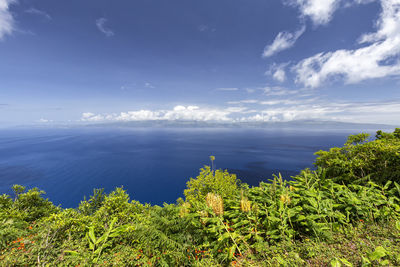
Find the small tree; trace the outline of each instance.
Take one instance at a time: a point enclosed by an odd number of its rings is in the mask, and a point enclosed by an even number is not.
[[[210,166],[206,166],[200,169],[200,173],[195,179],[191,178],[187,183],[187,189],[183,190],[187,201],[191,202],[196,200],[205,201],[207,193],[212,193],[220,195],[223,198],[229,197],[237,193],[239,180],[237,179],[235,174],[231,174],[226,170],[224,171],[220,169],[213,171]]]
[[[368,134],[361,134],[349,136],[347,141],[343,147],[336,147],[332,148],[328,151],[319,151],[314,154],[318,156],[315,162],[316,166],[326,169],[327,177],[332,178],[337,182],[350,183],[362,183],[367,180],[371,180],[379,184],[384,185],[388,180],[400,183],[400,140],[397,136],[400,132],[397,128],[394,133],[387,133],[380,131],[377,132],[375,140],[368,142]]]

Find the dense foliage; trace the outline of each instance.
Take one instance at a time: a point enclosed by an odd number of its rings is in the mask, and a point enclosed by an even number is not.
[[[400,183],[400,168],[397,167],[400,165],[400,128],[398,128],[392,133],[385,133],[381,131],[377,132],[375,141],[368,142],[369,135],[364,133],[350,136],[344,146],[340,148],[336,147],[332,148],[328,151],[320,151],[316,153],[318,157],[315,164],[325,169],[329,178],[333,178],[336,182],[351,183],[361,183],[370,180],[382,185],[389,180]]]
[[[374,141],[367,142],[365,134],[350,136],[344,147],[318,152],[317,170],[306,169],[290,181],[285,181],[280,175],[255,187],[240,183],[233,174],[207,166],[202,169],[198,177],[188,181],[184,199],[178,199],[176,204],[166,204],[162,207],[132,201],[121,187],[108,194],[96,189],[88,200],[83,200],[77,209],[61,209],[42,197],[44,192],[35,188],[27,191],[23,186],[13,186],[15,196],[0,195],[0,266],[23,266],[27,265],[50,266],[197,266],[353,266],[400,265],[400,166],[399,162],[400,142],[400,129],[392,133],[378,133]]]

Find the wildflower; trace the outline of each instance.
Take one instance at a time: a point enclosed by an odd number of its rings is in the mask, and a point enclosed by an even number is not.
[[[222,197],[217,194],[209,193],[208,193],[206,197],[206,202],[209,207],[213,209],[214,213],[217,215],[223,215],[224,211],[224,209]]]
[[[32,229],[32,226],[27,227],[30,229]]]
[[[247,197],[243,197],[243,194],[240,202],[240,207],[242,212],[249,212],[251,209],[251,203],[248,199]]]
[[[191,207],[190,203],[186,202],[185,203],[184,202],[180,208],[180,217],[182,218],[186,216],[189,212],[189,210]]]
[[[288,194],[284,194],[286,195],[281,195],[280,197],[280,201],[285,204],[290,204],[291,200]]]

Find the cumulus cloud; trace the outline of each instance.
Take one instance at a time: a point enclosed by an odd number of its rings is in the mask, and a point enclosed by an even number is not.
[[[234,111],[230,110],[213,108],[201,108],[197,106],[183,106],[179,105],[170,110],[158,110],[154,111],[150,110],[145,110],[122,112],[119,114],[105,114],[83,113],[80,121],[92,122],[107,121],[155,121],[159,120],[180,121],[229,121],[233,120],[227,116]]]
[[[44,11],[38,9],[31,7],[33,8],[30,8],[24,11],[26,12],[26,13],[34,15],[40,16],[48,20],[51,20],[52,18],[49,14]]]
[[[14,29],[14,19],[9,9],[10,5],[16,1],[12,0],[0,0],[0,39],[1,41],[4,37],[4,36],[8,34],[8,35],[12,33]]]
[[[114,35],[114,32],[110,29],[105,26],[105,25],[108,20],[105,18],[100,18],[96,20],[96,25],[99,31],[100,31],[108,37],[110,37]]]
[[[283,64],[273,64],[268,71],[266,71],[265,75],[269,75],[272,76],[273,79],[281,83],[285,81],[286,81],[286,72],[285,68],[289,65],[289,63],[285,63]]]
[[[360,42],[363,46],[357,49],[349,50],[344,49],[326,53],[320,53],[299,62],[293,69],[297,73],[296,82],[312,88],[318,87],[329,78],[337,76],[342,77],[346,83],[350,84],[360,82],[369,79],[400,75],[400,0],[381,0],[382,11],[376,24],[377,32],[361,35]]]
[[[323,25],[328,23],[332,18],[335,11],[340,7],[349,7],[355,4],[367,4],[376,0],[283,0],[284,3],[288,5],[298,7],[300,13],[300,17],[304,19],[304,18],[309,17],[315,25]]]
[[[396,124],[400,123],[399,119],[400,109],[400,100],[385,101],[379,102],[334,102],[316,98],[299,98],[295,97],[290,99],[282,98],[273,98],[269,100],[255,100],[257,105],[252,106],[252,109],[241,106],[232,106],[225,108],[207,108],[196,106],[185,106],[179,105],[167,110],[140,110],[108,114],[82,113],[81,122],[118,122],[141,121],[187,121],[210,122],[224,122],[228,123],[245,122],[272,122],[302,120],[308,119],[331,120],[350,122],[381,123]],[[246,103],[246,99],[242,101],[233,101],[229,104],[241,104]]]
[[[263,53],[263,57],[270,57],[284,50],[291,48],[295,43],[300,36],[304,33],[306,29],[305,25],[303,25],[300,29],[293,33],[284,31],[279,33],[278,34],[272,43],[272,44],[266,46]]]
[[[314,24],[319,25],[328,23],[331,19],[334,12],[338,7],[341,0],[288,0],[284,3],[294,6],[296,6],[299,8],[302,17],[308,17],[312,20]]]
[[[267,103],[269,104],[273,104],[272,107],[265,109],[249,116],[244,116],[239,119],[239,121],[246,122],[272,122],[314,119],[323,120],[331,120],[347,122],[370,123],[380,123],[399,124],[400,105],[399,101],[361,103],[351,102],[343,103],[321,102],[312,102],[308,103],[300,102],[296,103],[292,102],[279,101]]]

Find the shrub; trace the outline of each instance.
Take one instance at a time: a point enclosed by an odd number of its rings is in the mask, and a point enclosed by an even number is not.
[[[388,181],[395,181],[400,184],[400,129],[398,128],[392,133],[385,133],[379,130],[374,141],[367,142],[368,135],[364,134],[354,135],[350,136],[343,147],[336,147],[332,148],[328,151],[319,151],[315,153],[318,156],[314,165],[325,169],[327,177],[334,179],[335,182],[348,184],[351,183],[366,183],[366,181],[372,181],[383,186]]]

